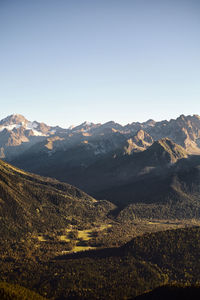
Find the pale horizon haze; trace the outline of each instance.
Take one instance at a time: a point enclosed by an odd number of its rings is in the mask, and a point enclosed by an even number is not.
[[[151,119],[158,121],[165,119],[177,118],[181,114],[200,114],[200,2],[196,0],[169,0],[165,1],[155,0],[103,0],[99,1],[63,0],[17,0],[0,0],[0,102],[1,106],[0,119],[14,113],[21,114],[31,121],[35,120],[52,125],[58,125],[65,128],[71,125],[77,125],[86,121],[97,123],[104,123],[111,120],[123,124]]]

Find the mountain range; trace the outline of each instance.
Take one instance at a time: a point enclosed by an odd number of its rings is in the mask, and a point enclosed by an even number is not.
[[[16,166],[30,172],[54,178],[74,185],[88,193],[98,200],[106,199],[117,205],[119,209],[124,209],[129,205],[137,205],[137,209],[133,206],[135,214],[146,216],[147,210],[142,207],[143,203],[150,205],[149,211],[154,210],[154,216],[163,218],[166,214],[170,217],[192,217],[199,215],[199,202],[195,200],[199,191],[198,185],[200,158],[200,150],[199,146],[200,134],[200,119],[199,115],[189,116],[182,115],[175,120],[156,122],[152,120],[142,123],[136,122],[123,126],[112,121],[104,124],[97,124],[85,122],[78,126],[65,129],[58,127],[51,127],[41,123],[27,121],[22,115],[11,115],[0,122],[1,130],[0,134],[1,150],[4,155],[4,159]],[[13,136],[14,134],[17,142],[3,144],[1,134],[10,136],[9,141],[14,141]],[[191,213],[187,212],[188,201],[193,203]],[[181,212],[177,209],[180,200],[184,208]],[[190,176],[182,174],[190,174],[194,181],[190,183]],[[160,206],[154,209],[155,204]]]
[[[193,290],[199,294],[199,276],[200,194],[200,179],[199,126],[200,118],[196,116],[181,116],[176,120],[157,122],[152,120],[142,123],[133,123],[125,126],[112,122],[101,124],[84,123],[79,126],[66,129],[48,126],[42,123],[27,121],[22,115],[12,115],[0,122],[0,137],[2,160],[0,160],[0,242],[0,277],[1,293],[4,298],[15,296],[21,299],[41,297],[34,292],[51,299],[131,299],[148,291],[156,290],[140,297],[149,297],[155,299],[164,293],[169,298],[187,292],[190,296]],[[192,289],[182,290],[188,285],[194,285]],[[167,288],[155,289],[165,284]]]
[[[136,122],[123,126],[112,121],[103,124],[97,123],[97,124],[85,122],[75,127],[71,126],[69,129],[64,129],[58,126],[51,126],[35,121],[28,121],[23,115],[15,114],[7,117],[0,121],[0,138],[1,158],[10,159],[17,156],[28,149],[33,153],[41,151],[45,153],[49,156],[53,155],[57,151],[66,151],[74,147],[81,147],[90,152],[96,157],[112,152],[116,152],[120,151],[125,154],[142,151],[148,148],[154,141],[168,137],[174,142],[180,145],[190,154],[196,154],[200,153],[200,119],[199,115],[187,116],[182,115],[176,119],[173,119],[169,121],[165,120],[160,122],[156,122],[152,119],[142,123]],[[37,148],[33,146],[37,144]]]

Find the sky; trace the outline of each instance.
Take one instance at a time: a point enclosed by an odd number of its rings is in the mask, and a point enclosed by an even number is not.
[[[103,123],[112,120],[125,125],[134,121],[145,121],[151,118],[158,120],[175,118],[182,114],[200,114],[200,0],[64,0],[0,0],[0,119],[14,113],[22,114],[29,120],[42,121],[50,125],[58,125],[65,127],[79,124],[86,121]]]

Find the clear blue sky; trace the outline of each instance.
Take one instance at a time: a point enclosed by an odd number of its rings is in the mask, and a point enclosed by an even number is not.
[[[96,122],[104,122],[112,120],[125,124],[134,121],[144,121],[150,118],[157,120],[174,118],[181,114],[200,114],[200,0],[192,0],[73,0],[0,0],[0,119],[12,113],[21,113],[31,120],[43,121],[51,125],[57,124],[66,127],[72,124],[78,124],[86,120]]]

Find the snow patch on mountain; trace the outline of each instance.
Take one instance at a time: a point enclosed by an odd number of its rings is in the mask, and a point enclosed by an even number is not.
[[[32,129],[32,131],[35,137],[36,136],[50,136],[48,135],[43,133],[36,130]]]
[[[26,129],[31,129],[32,130],[38,127],[38,124],[35,122],[28,122],[27,127],[26,125]]]
[[[47,134],[45,134],[40,131],[37,130],[38,124],[35,122],[27,122],[29,123],[25,126],[23,126],[27,129],[25,130],[32,130],[32,131],[35,137],[36,136],[50,136]]]
[[[36,130],[36,129],[38,126],[39,125],[35,122],[30,122],[26,124],[23,121],[21,124],[17,124],[3,125],[1,126],[0,124],[0,132],[1,132],[5,129],[9,131],[12,131],[13,129],[17,129],[21,127],[25,129],[26,130],[31,130],[33,132],[34,136],[47,136],[49,135],[45,134],[40,131]]]
[[[0,126],[0,132],[1,132],[5,129],[9,130],[7,131],[11,131],[15,128],[18,128],[22,125],[15,124],[10,125]]]

